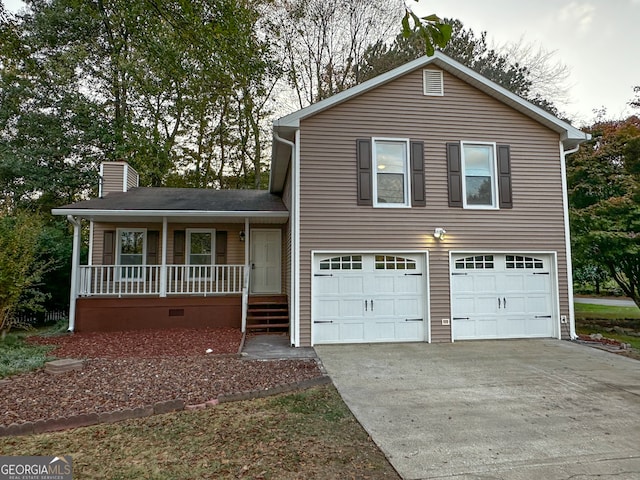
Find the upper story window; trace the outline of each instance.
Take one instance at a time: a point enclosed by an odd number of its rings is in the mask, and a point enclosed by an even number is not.
[[[374,172],[373,179],[374,206],[381,207],[410,207],[410,182],[408,172],[408,160],[409,142],[405,139],[393,139],[373,138],[373,168]]]
[[[489,143],[470,143],[462,142],[462,157],[463,197],[464,207],[469,208],[497,208],[497,203],[496,199],[497,187],[496,165],[495,144]]]

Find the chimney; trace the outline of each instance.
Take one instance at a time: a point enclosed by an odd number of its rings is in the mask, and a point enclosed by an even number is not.
[[[139,186],[139,174],[127,162],[121,161],[108,161],[101,163],[100,168],[99,198],[101,198],[112,192],[127,192],[128,190]]]

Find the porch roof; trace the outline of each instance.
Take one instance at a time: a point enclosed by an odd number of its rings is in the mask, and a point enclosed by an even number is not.
[[[290,215],[280,196],[261,190],[221,190],[186,188],[138,187],[125,192],[113,192],[103,197],[77,202],[51,210],[54,215],[71,215],[96,221],[160,221],[164,217],[173,220],[200,222],[216,220],[228,222],[244,222],[247,217],[253,222],[285,223]]]

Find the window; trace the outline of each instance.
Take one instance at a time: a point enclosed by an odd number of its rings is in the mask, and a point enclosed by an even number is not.
[[[214,264],[214,252],[215,230],[207,229],[189,229],[186,231],[187,243],[187,264],[193,266],[190,270],[190,276],[195,277],[211,277],[211,270],[210,266]]]
[[[472,256],[464,258],[457,259],[455,262],[455,268],[458,269],[494,269],[494,259],[493,255],[479,255],[477,256]]]
[[[494,144],[478,143],[462,143],[462,154],[463,184],[464,192],[463,196],[464,206],[468,208],[496,208],[496,167],[495,148]]]
[[[416,270],[416,262],[413,260],[401,257],[380,255],[375,255],[375,270]]]
[[[506,255],[506,269],[540,269],[544,268],[543,260],[532,257],[522,256]]]
[[[145,263],[146,241],[146,229],[119,229],[117,240],[118,241],[117,250],[118,256],[117,263],[122,266],[120,269],[120,277],[128,279],[137,279],[142,277],[143,269],[142,267]]]
[[[374,192],[374,206],[381,207],[400,207],[409,206],[409,199],[408,150],[408,141],[392,139],[373,139],[373,146]]]
[[[320,261],[320,270],[362,270],[362,255],[352,255],[350,256],[341,256],[324,259]]]

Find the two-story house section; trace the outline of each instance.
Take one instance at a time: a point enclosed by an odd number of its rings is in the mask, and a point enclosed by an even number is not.
[[[568,338],[574,334],[570,252],[564,158],[589,136],[438,52],[433,57],[423,57],[362,84],[275,121],[270,191],[281,196],[291,215],[284,237],[292,324],[292,343],[299,346],[329,343],[396,342],[448,342],[457,340],[542,337]]]

